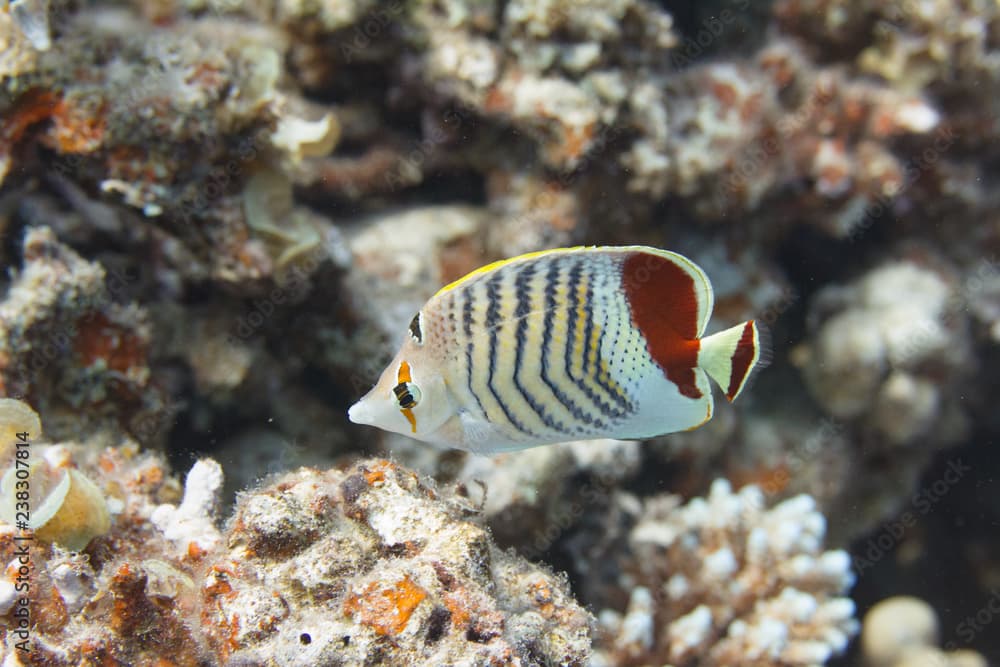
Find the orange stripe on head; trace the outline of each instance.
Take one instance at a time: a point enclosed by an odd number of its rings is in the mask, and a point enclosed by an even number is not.
[[[401,408],[401,411],[411,425],[411,432],[415,434],[417,429],[416,419],[412,409],[406,408]]]
[[[411,370],[407,361],[401,361],[397,375],[397,383],[407,383],[412,382]],[[400,408],[401,412],[410,424],[411,428],[411,432],[415,434],[417,431],[417,424],[415,415],[411,408]]]
[[[397,383],[407,382],[412,382],[411,372],[409,364],[405,361],[401,361],[398,371],[397,378]]]
[[[632,323],[644,336],[649,354],[660,367],[667,379],[677,385],[682,395],[694,399],[702,398],[702,393],[697,385],[695,373],[700,345],[698,337],[699,298],[694,280],[689,273],[668,258],[651,253],[633,252],[626,257],[622,271],[622,285],[630,308]]]

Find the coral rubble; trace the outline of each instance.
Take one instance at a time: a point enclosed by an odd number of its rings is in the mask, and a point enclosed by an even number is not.
[[[303,470],[277,478],[269,486],[241,497],[223,550],[212,557],[202,592],[210,645],[221,659],[282,664],[362,663],[375,658],[390,664],[445,664],[464,661],[479,664],[521,662],[585,665],[590,649],[590,615],[571,598],[565,582],[544,569],[495,547],[483,527],[465,518],[472,509],[467,502],[426,485],[414,474],[384,460],[368,460],[341,471]]]
[[[468,499],[443,490],[385,459],[364,460],[344,470],[303,469],[274,478],[260,489],[242,493],[226,530],[220,531],[217,497],[222,484],[221,466],[210,459],[197,462],[186,477],[182,501],[160,458],[138,454],[134,445],[103,449],[35,443],[46,463],[58,449],[66,477],[76,486],[84,480],[85,496],[74,498],[72,485],[62,505],[76,504],[40,524],[15,531],[12,517],[0,513],[0,549],[10,566],[0,588],[0,614],[13,619],[19,538],[30,540],[30,640],[34,658],[58,666],[103,659],[128,664],[153,663],[169,654],[174,664],[362,664],[376,658],[389,664],[411,664],[544,662],[548,664],[585,665],[590,654],[592,617],[570,595],[565,578],[495,546]],[[15,661],[15,634],[8,632],[0,655]],[[114,521],[92,507],[115,505]],[[33,514],[44,513],[48,498],[32,507]]]
[[[375,658],[393,664],[589,664],[593,618],[570,594],[566,579],[494,545],[481,513],[460,483],[450,492],[385,459],[372,459],[324,472],[307,468],[273,477],[261,488],[241,493],[231,519],[219,530],[218,492],[222,485],[221,467],[212,460],[198,461],[187,475],[182,496],[156,456],[139,455],[133,443],[107,449],[36,442],[48,461],[57,449],[74,482],[88,476],[86,501],[114,506],[114,519],[83,540],[78,535],[94,523],[87,510],[68,514],[49,535],[0,522],[0,544],[10,560],[16,549],[15,535],[29,535],[34,645],[48,664],[73,664],[98,658],[132,663],[154,660],[159,652],[169,652],[177,664],[360,664]],[[598,664],[618,652],[629,665],[639,656],[661,654],[678,663],[703,654],[708,664],[762,664],[763,655],[779,656],[779,664],[818,664],[843,647],[854,630],[853,605],[838,595],[850,580],[842,552],[820,552],[824,523],[808,497],[798,497],[765,511],[759,491],[749,486],[736,495],[720,480],[708,498],[682,506],[671,495],[649,501],[629,535],[623,583],[631,590],[628,613],[602,612]],[[1,614],[13,613],[12,582],[0,588]],[[17,427],[32,413],[19,404],[4,424]],[[579,451],[580,460],[599,467],[601,458]],[[13,633],[4,650],[14,656]]]

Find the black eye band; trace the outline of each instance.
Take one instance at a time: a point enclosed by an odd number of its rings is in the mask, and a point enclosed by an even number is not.
[[[393,391],[401,408],[408,409],[412,408],[416,406],[416,401],[411,392],[409,383],[401,382],[393,390]]]

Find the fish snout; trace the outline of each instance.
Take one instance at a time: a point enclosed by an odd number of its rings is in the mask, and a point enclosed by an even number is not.
[[[374,416],[373,412],[365,399],[361,399],[349,408],[348,415],[351,422],[358,424],[372,425],[374,422]]]

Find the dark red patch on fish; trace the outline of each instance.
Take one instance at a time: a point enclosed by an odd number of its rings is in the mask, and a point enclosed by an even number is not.
[[[730,382],[726,394],[728,400],[733,401],[751,367],[756,348],[754,337],[754,320],[749,320],[745,325],[740,339],[731,358]]]
[[[645,337],[648,352],[670,381],[677,385],[682,395],[694,399],[702,398],[702,394],[696,383],[695,370],[697,366],[700,343],[698,337],[698,295],[693,277],[669,258],[649,253],[636,252],[628,255],[623,265],[622,284],[630,307],[632,322]]]

